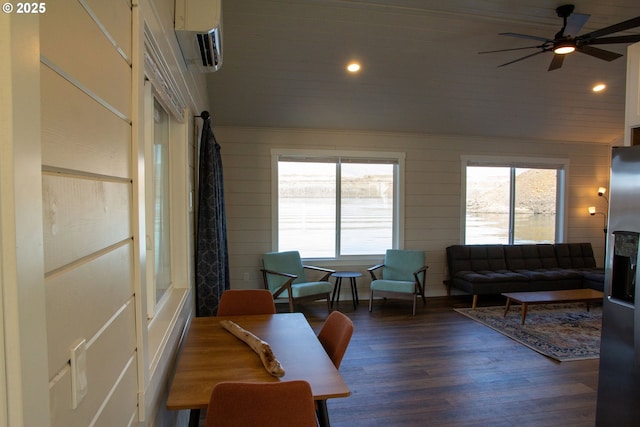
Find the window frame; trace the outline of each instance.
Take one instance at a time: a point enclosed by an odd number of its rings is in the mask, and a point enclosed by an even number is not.
[[[171,196],[172,186],[171,144],[172,140],[171,133],[175,120],[163,105],[160,99],[153,89],[151,104],[152,108],[151,125],[148,134],[145,139],[145,162],[150,159],[151,167],[146,168],[147,174],[145,178],[147,191],[145,209],[147,217],[147,240],[148,260],[148,304],[148,317],[153,317],[157,305],[161,304],[165,295],[172,289],[174,281],[172,270],[173,265],[172,244],[173,229],[171,216],[172,206]],[[157,205],[156,192],[157,186],[156,165],[156,145],[155,118],[156,104],[161,108],[167,119],[166,150],[166,157],[163,161],[163,171],[167,176],[163,178],[164,184],[164,196],[167,200],[166,213],[169,218],[164,218],[163,226],[168,228],[168,241],[164,249],[168,252],[162,255],[169,257],[168,263],[169,271],[168,284],[160,298],[157,297],[158,289],[158,278],[156,274],[157,243],[156,238],[156,213]]]
[[[194,111],[201,111],[194,102],[185,102],[185,86],[179,86],[176,77],[181,77],[179,64],[169,45],[157,16],[148,10],[134,7],[132,24],[133,36],[132,102],[133,106],[131,167],[133,188],[132,197],[133,244],[135,249],[133,263],[136,328],[136,359],[138,382],[138,422],[147,422],[161,415],[162,396],[166,381],[170,377],[180,339],[189,320],[193,315],[194,276],[193,271],[193,176],[194,166],[192,162],[197,140]],[[147,268],[150,261],[147,252],[146,234],[150,231],[146,213],[146,193],[148,189],[145,177],[148,168],[153,165],[145,154],[145,145],[148,132],[148,115],[145,106],[153,89],[160,98],[161,103],[171,117],[169,133],[170,137],[171,179],[170,195],[172,286],[151,312],[148,306],[148,287]]]
[[[401,248],[404,244],[404,175],[406,154],[402,152],[382,152],[360,151],[287,149],[271,149],[271,156],[272,234],[272,250],[277,252],[279,245],[279,231],[278,227],[279,215],[279,208],[278,203],[279,199],[278,162],[281,157],[291,158],[312,159],[343,158],[369,160],[393,160],[397,168],[394,172],[394,188],[392,238],[392,249]],[[335,253],[333,257],[308,257],[302,259],[315,262],[332,261],[333,265],[339,265],[362,261],[369,262],[379,259],[382,254],[352,255],[342,255]],[[338,182],[336,198],[340,200],[339,184]],[[336,226],[340,224],[340,219],[336,217]],[[337,228],[336,233],[340,233]]]
[[[555,242],[560,243],[564,242],[567,231],[568,193],[568,181],[570,160],[566,158],[513,157],[487,156],[461,156],[461,206],[460,229],[460,242],[466,242],[466,218],[467,190],[466,186],[467,180],[467,166],[494,167],[524,168],[539,169],[553,169],[557,170],[556,196],[556,215]]]
[[[175,207],[174,194],[180,190],[180,180],[177,176],[179,165],[175,165],[172,158],[176,157],[175,146],[181,144],[184,136],[184,125],[182,117],[178,118],[172,108],[168,108],[161,91],[157,89],[152,80],[144,80],[144,102],[143,106],[144,126],[144,159],[145,214],[146,234],[145,238],[146,256],[146,272],[144,285],[146,292],[146,312],[147,320],[151,322],[162,310],[173,292],[178,277],[175,271],[176,263],[175,259],[176,251],[174,243],[181,237],[176,236],[179,225],[174,217]],[[156,299],[155,261],[154,196],[155,183],[154,176],[154,145],[155,141],[154,120],[154,111],[156,102],[162,107],[167,115],[168,123],[168,172],[169,176],[167,194],[169,198],[169,244],[170,284],[165,290],[161,298]]]
[[[143,139],[144,155],[142,159],[144,166],[144,211],[145,233],[143,241],[145,248],[144,276],[142,297],[144,301],[142,313],[146,318],[146,331],[143,335],[146,342],[145,369],[154,372],[163,354],[164,347],[168,342],[166,326],[176,320],[177,313],[181,311],[185,305],[190,283],[190,272],[188,250],[188,213],[182,207],[189,198],[188,169],[187,161],[188,155],[188,126],[186,120],[190,113],[186,109],[182,116],[177,116],[173,108],[169,108],[161,92],[152,81],[145,79],[144,85],[143,116]],[[171,270],[171,284],[157,302],[156,299],[154,269],[154,211],[153,187],[154,101],[158,102],[164,109],[168,116],[169,124],[168,134],[169,142],[168,156],[169,160],[169,220],[170,234],[169,251]]]

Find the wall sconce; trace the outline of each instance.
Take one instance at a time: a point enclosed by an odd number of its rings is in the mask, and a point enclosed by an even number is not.
[[[599,215],[603,215],[603,229],[605,236],[605,265],[607,260],[606,251],[607,240],[608,228],[607,215],[609,202],[607,196],[605,196],[607,189],[604,187],[598,187],[598,196],[604,198],[607,204],[605,212],[598,212],[595,206],[588,207],[588,211],[591,216]]]

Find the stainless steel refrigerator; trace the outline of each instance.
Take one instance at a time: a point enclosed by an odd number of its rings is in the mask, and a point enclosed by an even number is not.
[[[606,254],[602,333],[597,401],[596,426],[600,427],[613,426],[617,427],[640,426],[640,301],[636,301],[638,277],[637,265],[640,230],[640,146],[632,147],[614,147],[612,151]]]

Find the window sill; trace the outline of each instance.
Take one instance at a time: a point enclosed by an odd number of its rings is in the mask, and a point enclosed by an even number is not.
[[[186,317],[184,308],[188,301],[189,289],[185,288],[170,288],[167,292],[163,301],[162,305],[154,317],[148,324],[148,342],[149,368],[150,376],[153,377],[156,369],[163,355],[176,326],[183,328],[186,321]]]
[[[311,265],[328,268],[335,269],[342,267],[347,267],[360,266],[369,267],[382,262],[384,258],[384,254],[379,255],[368,255],[345,257],[332,259],[326,258],[305,258],[302,260],[303,264]]]
[[[142,344],[143,348],[139,349],[140,353],[139,368],[144,379],[140,386],[138,407],[139,413],[139,421],[146,421],[153,425],[156,418],[167,416],[162,402],[166,399],[168,387],[179,348],[187,323],[193,313],[192,294],[188,288],[169,289],[154,318],[147,325],[146,338]]]

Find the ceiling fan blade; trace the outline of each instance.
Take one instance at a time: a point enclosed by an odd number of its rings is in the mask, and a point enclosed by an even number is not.
[[[544,51],[541,51],[534,53],[517,59],[500,65],[497,67],[502,67],[515,63],[534,56],[546,52]]]
[[[640,34],[635,35],[606,37],[594,39],[589,40],[586,44],[590,45],[597,44],[604,44],[627,43],[634,43],[640,41]]]
[[[575,37],[580,31],[584,25],[589,19],[591,15],[585,14],[572,13],[567,19],[567,24],[564,30],[564,36],[568,36]]]
[[[553,42],[553,40],[546,38],[528,35],[509,32],[504,32],[506,33],[499,33],[499,35],[503,35],[507,36],[514,37],[529,39],[541,41],[546,42]]]
[[[548,71],[552,71],[561,68],[565,57],[567,55],[554,54],[554,55],[548,69]]]
[[[623,56],[624,55],[613,52],[585,45],[586,46],[580,46],[575,49],[582,53],[607,61],[612,61]]]
[[[610,34],[631,29],[640,26],[640,16],[621,22],[592,32],[576,37],[577,40],[586,40],[593,39]]]
[[[542,48],[541,44],[536,46],[531,46],[515,48],[503,49],[488,51],[477,52],[480,54],[492,53],[509,51],[522,50],[527,49],[538,48]]]

